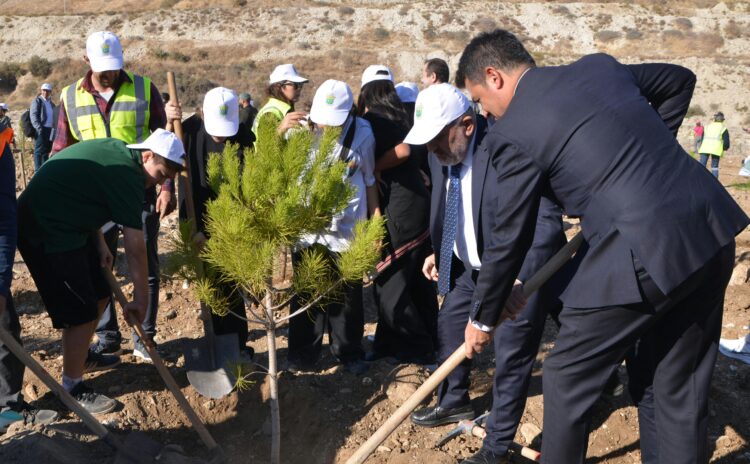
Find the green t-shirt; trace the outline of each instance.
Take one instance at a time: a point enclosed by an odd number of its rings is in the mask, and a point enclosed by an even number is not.
[[[35,245],[43,244],[46,253],[70,251],[85,246],[89,236],[109,221],[139,230],[142,226],[142,204],[144,200],[145,180],[140,152],[127,148],[125,142],[111,138],[79,142],[61,151],[48,160],[36,174],[18,199],[19,235]]]

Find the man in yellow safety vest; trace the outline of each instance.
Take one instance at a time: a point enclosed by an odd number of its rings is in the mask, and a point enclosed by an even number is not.
[[[713,175],[718,179],[719,169],[719,161],[725,150],[730,149],[730,140],[728,131],[724,121],[724,114],[718,111],[714,116],[712,123],[708,124],[705,128],[702,142],[699,148],[700,160],[701,164],[707,166],[709,155],[711,159],[711,170]]]
[[[108,30],[92,33],[87,39],[85,60],[91,68],[85,76],[62,90],[56,134],[52,149],[52,155],[77,142],[111,137],[133,144],[141,142],[157,129],[164,128],[171,130],[172,121],[181,117],[180,108],[172,102],[165,105],[159,91],[149,78],[125,71],[123,67],[123,51],[118,37]],[[150,337],[154,336],[158,302],[159,280],[159,267],[157,249],[159,220],[174,210],[176,203],[173,184],[171,179],[163,184],[157,196],[155,185],[147,188],[143,205],[143,230],[145,235],[148,261],[149,301],[143,328]],[[87,365],[89,370],[98,370],[112,368],[119,363],[121,336],[113,303],[111,299],[97,328],[97,342],[91,346]],[[112,254],[116,255],[119,227],[109,222],[101,229]],[[150,358],[137,334],[133,333],[134,355],[150,363]]]

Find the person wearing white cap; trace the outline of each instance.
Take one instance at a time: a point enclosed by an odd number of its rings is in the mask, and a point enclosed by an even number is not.
[[[80,142],[58,153],[34,176],[18,200],[18,248],[35,282],[54,327],[62,330],[63,364],[62,385],[86,409],[93,414],[104,414],[113,410],[118,402],[92,391],[82,380],[85,372],[101,369],[100,354],[89,351],[89,342],[111,293],[101,268],[112,266],[113,259],[100,229],[108,220],[123,225],[124,246],[130,277],[134,285],[134,298],[124,309],[125,320],[132,324],[144,322],[148,301],[147,253],[142,230],[142,208],[145,187],[161,184],[181,170],[184,154],[183,145],[173,133],[158,129],[141,143],[128,145],[121,140],[106,138]]]
[[[34,158],[35,171],[38,171],[49,156],[51,148],[51,134],[53,123],[53,116],[55,105],[51,100],[52,86],[48,82],[41,85],[39,93],[32,102],[29,112],[30,120],[35,132],[34,136],[35,140],[34,153]]]
[[[186,154],[189,158],[191,186],[197,233],[192,240],[202,248],[207,240],[208,234],[206,230],[206,205],[208,201],[215,198],[216,193],[211,191],[207,177],[207,166],[209,154],[222,154],[228,142],[238,146],[241,160],[246,149],[251,149],[254,138],[249,127],[240,121],[238,96],[233,90],[222,87],[212,89],[205,94],[201,111],[202,116],[194,115],[183,121],[183,129]],[[246,346],[248,330],[243,299],[234,286],[230,284],[221,284],[220,289],[229,303],[229,310],[241,317],[229,315],[222,317],[212,313],[214,331],[217,335],[236,334],[241,354],[245,353],[247,357],[252,357],[252,349]],[[183,198],[180,205],[180,220],[187,220],[187,203]]]
[[[128,143],[136,143],[144,140],[158,128],[170,129],[172,120],[181,118],[181,111],[174,101],[164,105],[160,92],[150,79],[124,70],[122,46],[117,36],[110,31],[98,31],[89,35],[86,42],[86,52],[84,59],[90,68],[86,75],[74,83],[63,88],[60,99],[60,105],[52,151],[52,155],[78,142],[109,137],[118,139]],[[156,318],[159,300],[158,295],[160,278],[157,245],[160,219],[173,211],[176,205],[173,182],[169,179],[161,188],[158,195],[154,186],[148,187],[143,206],[143,226],[149,260],[149,282],[150,294],[148,314],[144,326],[144,331],[153,338],[156,330]],[[97,331],[97,342],[92,346],[92,350],[101,353],[116,355],[120,354],[121,335],[117,322],[114,304],[110,302]],[[105,236],[112,252],[116,253],[118,228],[108,223]],[[146,361],[150,359],[137,334],[133,333],[134,355]]]
[[[432,365],[436,348],[437,299],[433,284],[424,278],[419,271],[421,264],[429,253],[429,194],[420,172],[420,163],[404,140],[410,126],[409,117],[394,87],[392,73],[386,66],[374,65],[366,69],[362,77],[362,86],[357,103],[357,113],[370,123],[376,140],[375,167],[382,183],[380,202],[386,215],[387,236],[382,264],[379,274],[371,288],[374,293],[372,300],[377,304],[378,322],[372,351],[366,355],[370,361],[383,357],[395,357],[401,361]]]
[[[335,80],[327,80],[316,90],[310,113],[311,122],[319,131],[331,127],[341,127],[341,134],[331,156],[348,164],[343,182],[349,183],[356,193],[344,211],[334,219],[330,227],[316,234],[303,237],[298,250],[293,254],[293,263],[297,263],[304,249],[313,246],[324,246],[332,260],[347,249],[356,223],[370,216],[380,216],[374,166],[374,156],[375,142],[371,127],[367,121],[354,115],[352,91],[346,83]],[[343,295],[343,301],[329,302],[311,310],[305,315],[290,319],[288,362],[288,370],[307,370],[312,369],[320,353],[324,332],[328,329],[332,354],[351,372],[362,375],[367,369],[361,344],[364,328],[364,316],[362,302],[362,283],[347,286]],[[299,300],[296,296],[290,304],[290,311],[294,312],[300,307]]]
[[[297,127],[305,121],[306,115],[303,111],[295,111],[294,105],[299,100],[303,88],[308,79],[300,76],[293,64],[280,64],[274,69],[269,78],[269,85],[266,90],[269,99],[258,112],[253,123],[252,131],[258,138],[258,128],[261,121],[269,118],[277,127],[277,131],[281,134],[285,134],[289,129]]]
[[[468,99],[454,86],[444,83],[431,86],[421,92],[416,102],[415,124],[404,141],[415,144],[426,144],[432,166],[433,188],[430,224],[434,253],[425,260],[422,270],[426,278],[437,282],[439,293],[445,297],[438,318],[439,349],[438,362],[444,362],[463,341],[464,328],[472,322],[470,315],[475,279],[482,265],[483,245],[496,224],[483,206],[501,200],[491,186],[498,181],[487,154],[480,146],[487,129],[486,120],[474,112]],[[523,412],[532,367],[535,360],[547,312],[559,312],[559,305],[548,288],[544,288],[526,303],[520,284],[565,243],[560,208],[545,200],[541,204],[533,246],[528,254],[513,294],[506,306],[507,314],[516,314],[514,321],[507,321],[498,327],[495,337],[495,368],[492,409],[486,424],[487,435],[480,453],[462,462],[468,464],[503,463]],[[462,364],[450,374],[438,389],[437,405],[416,411],[412,415],[412,422],[430,427],[475,417],[468,395],[471,361]]]

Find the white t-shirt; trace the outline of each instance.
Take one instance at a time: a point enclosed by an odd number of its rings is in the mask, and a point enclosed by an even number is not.
[[[358,117],[354,118],[350,117],[342,127],[342,134],[331,155],[334,159],[339,159],[341,153],[343,140],[352,121],[356,123],[355,133],[346,162],[348,166],[345,179],[354,187],[355,194],[343,212],[333,218],[330,228],[317,234],[312,234],[301,237],[301,246],[309,246],[315,243],[321,244],[334,252],[344,252],[348,247],[356,222],[368,218],[366,188],[375,185],[374,167],[375,163],[374,157],[375,141],[371,126],[367,121]]]

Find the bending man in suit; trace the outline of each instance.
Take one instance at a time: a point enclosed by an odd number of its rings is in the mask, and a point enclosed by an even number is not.
[[[472,299],[471,319],[494,328],[531,242],[530,232],[535,226],[538,200],[543,193],[551,193],[568,215],[580,217],[585,243],[571,263],[575,273],[562,294],[561,328],[555,346],[544,365],[544,419],[543,462],[556,464],[581,463],[585,460],[590,410],[608,377],[639,339],[634,355],[628,361],[631,394],[639,407],[642,459],[646,463],[707,463],[708,392],[717,350],[725,290],[733,268],[735,236],[748,225],[748,218],[717,180],[683,150],[674,137],[687,111],[695,84],[695,75],[685,68],[664,64],[623,65],[605,54],[589,55],[568,66],[536,68],[533,59],[515,36],[501,29],[475,37],[462,53],[456,81],[467,87],[472,97],[498,119],[485,139],[502,197],[514,200],[495,204],[495,228],[485,248],[482,267]],[[492,336],[468,324],[464,333],[468,353],[480,352]]]
[[[498,196],[498,186],[493,182],[496,176],[489,162],[489,153],[480,146],[487,131],[487,122],[480,116],[475,114],[468,99],[452,85],[444,83],[432,86],[419,94],[415,107],[415,123],[404,143],[426,144],[429,151],[433,185],[430,224],[435,252],[425,260],[423,272],[427,278],[438,282],[438,289],[445,299],[438,317],[439,361],[444,362],[463,341],[463,331],[469,318],[476,277],[482,265],[484,240],[494,228],[494,203],[513,200]],[[542,198],[535,230],[529,230],[534,242],[518,275],[516,290],[506,305],[507,317],[516,318],[499,327],[495,342],[495,370],[492,409],[487,422],[487,434],[482,449],[474,456],[464,461],[465,464],[486,464],[507,462],[506,456],[524,410],[531,371],[537,352],[547,313],[559,311],[559,301],[547,285],[526,303],[520,283],[534,273],[565,243],[560,208],[548,200]],[[439,387],[437,405],[414,412],[411,419],[415,424],[430,427],[474,417],[468,391],[471,360],[466,360]],[[478,330],[491,331],[491,327],[484,326],[475,321]]]

